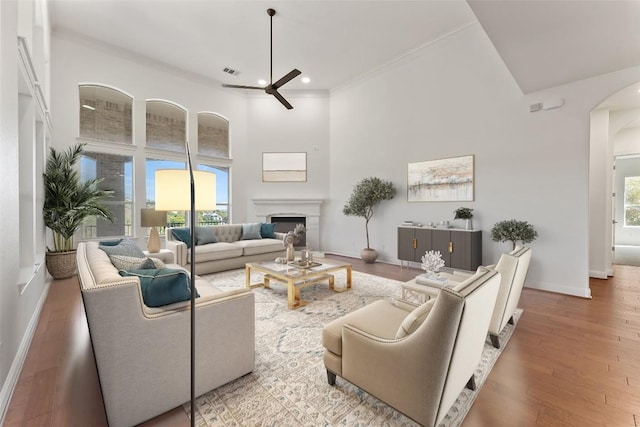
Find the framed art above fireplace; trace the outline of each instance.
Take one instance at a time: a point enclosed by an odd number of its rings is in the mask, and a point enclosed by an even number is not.
[[[307,181],[307,152],[264,152],[262,162],[262,178],[263,182],[303,182]]]

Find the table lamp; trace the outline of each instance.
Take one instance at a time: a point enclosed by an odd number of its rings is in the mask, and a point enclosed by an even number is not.
[[[188,142],[185,143],[188,169],[182,170],[170,169],[156,170],[155,177],[155,208],[161,210],[179,210],[190,211],[190,219],[189,223],[190,229],[191,255],[190,272],[191,282],[195,284],[195,234],[196,210],[207,210],[212,211],[216,209],[216,175],[210,172],[200,171],[194,171],[192,167]],[[191,403],[191,427],[195,426],[195,286],[191,286]]]
[[[153,209],[141,209],[141,226],[144,227],[152,227],[151,228],[148,240],[147,249],[149,253],[158,253],[161,247],[159,235],[158,231],[156,227],[166,225],[166,211],[160,211]]]

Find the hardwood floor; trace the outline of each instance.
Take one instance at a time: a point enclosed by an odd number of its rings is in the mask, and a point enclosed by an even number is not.
[[[523,291],[519,306],[524,309],[514,334],[494,367],[462,427],[489,426],[593,426],[640,427],[640,267],[615,266],[615,277],[608,280],[591,279],[592,300],[527,289]],[[106,426],[106,419],[77,280],[73,278],[53,282],[6,417],[4,426]],[[374,274],[401,281],[409,280],[422,271],[379,263],[368,265],[359,260],[332,256],[352,263],[355,270]],[[190,422],[181,407],[147,422],[143,426],[187,426]]]

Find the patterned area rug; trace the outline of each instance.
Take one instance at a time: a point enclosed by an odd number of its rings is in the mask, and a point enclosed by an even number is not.
[[[256,310],[256,366],[253,372],[207,393],[197,399],[196,426],[365,426],[416,426],[416,423],[379,400],[338,377],[335,387],[328,384],[322,357],[324,351],[321,341],[321,329],[330,321],[378,299],[398,299],[401,293],[400,282],[353,271],[352,291],[341,293],[331,292],[324,282],[301,290],[301,297],[311,303],[297,310],[288,310],[286,286],[272,282],[271,289],[255,288]],[[478,393],[465,388],[439,427],[460,426]],[[241,269],[203,277],[223,290],[243,287],[245,283],[245,270]],[[500,353],[487,340],[480,365],[476,371],[477,391],[481,388]],[[500,338],[501,343],[507,344],[515,326],[507,325]],[[337,272],[336,287],[344,286],[346,280],[344,272]],[[252,274],[253,284],[259,279],[259,275]],[[184,409],[189,415],[191,406],[184,404]],[[518,309],[516,319],[522,313]]]

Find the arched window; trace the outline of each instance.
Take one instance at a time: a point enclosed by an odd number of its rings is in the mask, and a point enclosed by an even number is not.
[[[129,144],[133,144],[132,135],[132,106],[133,98],[122,91],[105,86],[90,84],[79,85],[79,134],[80,138]]]
[[[202,112],[198,114],[198,152],[203,155],[221,158],[229,158],[229,123],[227,119],[215,113]]]
[[[152,148],[177,152],[185,152],[185,141],[187,137],[186,131],[187,127],[187,111],[183,108],[175,104],[166,101],[156,100],[148,100],[146,104],[146,146]]]

